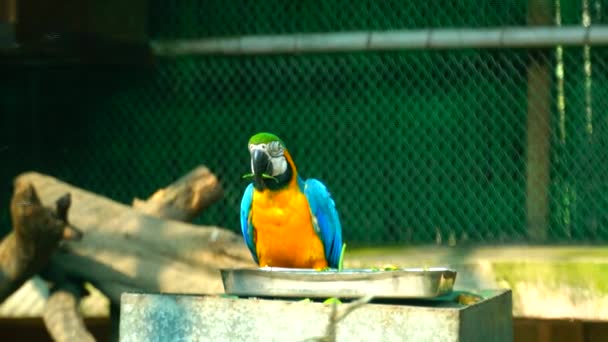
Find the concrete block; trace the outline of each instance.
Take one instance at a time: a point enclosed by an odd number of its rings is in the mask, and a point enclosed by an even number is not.
[[[321,303],[265,299],[228,298],[224,297],[160,294],[148,294],[126,293],[121,298],[120,342],[141,341],[302,341],[324,335],[332,307]],[[512,306],[510,290],[486,291],[482,301],[466,306],[451,302],[439,302],[417,301],[412,304],[368,304],[357,309],[338,324],[337,341],[474,341],[495,342],[513,341],[511,310]]]

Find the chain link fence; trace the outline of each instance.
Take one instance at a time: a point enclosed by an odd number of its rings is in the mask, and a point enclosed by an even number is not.
[[[17,130],[30,129],[31,138],[8,132],[2,175],[7,184],[2,201],[8,209],[11,177],[30,167],[129,204],[133,197],[144,197],[203,162],[221,178],[226,195],[196,222],[239,229],[239,204],[246,182],[240,178],[249,169],[247,139],[259,130],[276,133],[287,143],[302,176],[320,178],[331,190],[341,216],[346,242],[357,244],[426,243],[501,243],[529,241],[535,230],[547,242],[595,242],[608,240],[608,112],[607,48],[579,48],[533,50],[517,49],[476,49],[288,55],[183,57],[162,60],[154,70],[103,68],[38,69],[9,72],[2,83],[4,124]],[[302,2],[192,1],[151,2],[150,27],[153,38],[164,39],[283,33],[424,28],[526,26],[528,12],[527,1],[404,2],[400,1],[326,1]],[[560,10],[562,24],[581,24],[582,5],[570,3]],[[605,4],[591,1],[592,24],[602,23]],[[546,152],[531,157],[530,148]],[[8,225],[8,211],[1,221]]]

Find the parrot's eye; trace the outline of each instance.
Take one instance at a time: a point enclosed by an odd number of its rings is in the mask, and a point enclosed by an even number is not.
[[[268,144],[268,151],[271,156],[276,157],[281,156],[283,153],[283,149],[279,141],[274,141]]]

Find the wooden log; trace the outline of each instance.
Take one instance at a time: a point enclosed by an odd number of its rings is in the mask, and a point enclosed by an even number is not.
[[[217,178],[209,169],[203,166],[199,166],[192,171],[169,186],[157,191],[146,201],[135,199],[132,206],[140,212],[160,218],[182,221],[190,221],[222,196],[223,191]],[[82,322],[82,317],[78,309],[78,305],[83,293],[78,291],[81,287],[72,280],[65,279],[66,270],[59,270],[55,267],[50,278],[61,279],[52,293],[46,305],[44,317],[47,328],[55,341],[90,340],[91,336]],[[139,290],[114,283],[108,283],[104,285],[105,293],[112,298],[120,297],[121,293]],[[111,302],[110,316],[112,323],[112,329],[111,340],[118,340],[119,305],[115,302]]]
[[[86,342],[95,340],[91,333],[87,330],[79,310],[79,305],[80,299],[84,294],[84,289],[75,282],[61,282],[58,287],[52,290],[52,294],[48,298],[43,315],[43,319],[49,333],[56,342],[71,341],[81,341]]]
[[[63,193],[53,198],[48,199],[49,204],[57,198],[54,209],[43,206],[34,188],[30,183],[16,181],[14,195],[11,201],[10,207],[13,230],[0,244],[0,303],[4,300],[32,276],[40,271],[48,262],[52,253],[56,250],[63,238],[76,239],[80,238],[81,234],[67,223],[67,212],[70,205],[70,195]]]
[[[139,211],[159,218],[170,219],[187,222],[191,221],[201,213],[205,209],[220,198],[223,194],[223,190],[216,176],[207,168],[203,166],[199,166],[192,171],[175,182],[168,187],[159,190],[146,200],[134,199],[133,207]]]
[[[88,281],[109,297],[114,303],[118,303],[121,293],[126,289],[142,291],[211,294],[222,293],[223,289],[219,272],[219,268],[255,266],[241,236],[223,228],[198,226],[181,222],[164,220],[139,212],[135,209],[38,173],[30,172],[19,176],[17,181],[33,183],[44,203],[65,192],[71,193],[73,202],[69,220],[83,232],[83,238],[76,243],[69,242],[51,258],[50,269],[59,269],[72,277]]]
[[[43,207],[34,187],[20,176],[16,181],[15,192],[11,204],[11,211],[15,230],[0,245],[0,290],[5,298],[18,288],[25,281],[43,268],[62,239],[78,239],[83,235],[68,223],[68,209],[71,203],[71,197],[69,193],[61,197],[56,201],[54,210]],[[216,177],[206,167],[199,167],[166,188],[159,190],[147,201],[136,200],[134,204],[140,212],[153,216],[183,221],[192,219],[221,196],[222,190]],[[56,341],[93,340],[92,335],[86,330],[79,309],[79,302],[84,293],[83,282],[87,278],[75,278],[69,268],[65,268],[60,259],[52,258],[50,265],[40,273],[54,284],[43,315],[45,323],[51,335]],[[116,308],[120,296],[122,292],[146,290],[135,284],[127,284],[111,280],[103,284],[103,288],[112,301],[112,305]],[[231,256],[219,247],[220,254]],[[67,255],[71,252],[69,247],[62,252]],[[214,240],[215,229],[211,235]],[[99,283],[92,279],[93,284]]]

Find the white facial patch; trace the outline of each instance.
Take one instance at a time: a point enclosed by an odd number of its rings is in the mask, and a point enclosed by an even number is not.
[[[282,147],[278,151],[276,145],[270,146],[267,144],[256,144],[258,145],[251,144],[249,146],[249,150],[252,155],[255,150],[260,150],[268,156],[269,160],[272,165],[272,172],[271,176],[277,176],[287,171],[288,165],[286,158],[284,157]],[[269,148],[275,148],[272,152],[277,155],[274,156],[270,153]],[[252,174],[254,171],[253,160],[251,160],[251,166]]]
[[[284,156],[281,156],[277,157],[271,157],[270,160],[272,164],[272,176],[277,176],[283,173],[287,170],[288,164]]]

